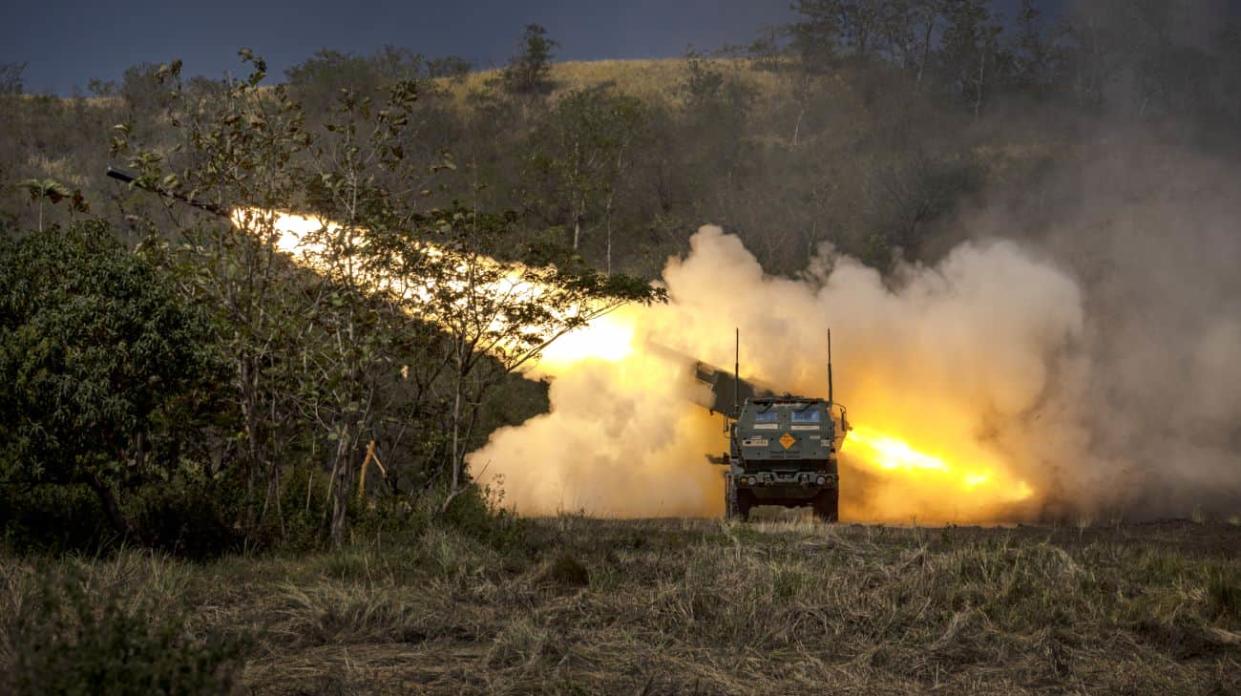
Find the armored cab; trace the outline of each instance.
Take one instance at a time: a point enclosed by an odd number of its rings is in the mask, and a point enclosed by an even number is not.
[[[837,451],[844,434],[844,410],[837,407],[842,425],[838,427],[833,412],[833,403],[823,399],[783,396],[750,398],[745,401],[730,428],[730,450],[726,457],[726,516],[745,519],[754,505],[774,505],[788,507],[812,505],[816,516],[825,521],[836,521],[838,514],[839,482]]]

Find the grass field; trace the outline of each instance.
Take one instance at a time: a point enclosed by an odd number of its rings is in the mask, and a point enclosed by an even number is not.
[[[686,59],[680,58],[663,59],[641,59],[556,62],[552,65],[549,77],[552,84],[552,100],[571,91],[607,85],[614,87],[617,92],[639,98],[647,105],[680,105],[684,99],[678,88],[689,76],[689,65]],[[712,59],[709,68],[734,78],[751,91],[760,101],[769,100],[788,88],[774,73],[756,68],[751,61],[739,59]],[[438,83],[462,105],[468,94],[483,90],[488,83],[498,79],[500,71],[494,69],[472,72],[460,79],[440,79]]]
[[[134,550],[106,559],[5,559],[0,567],[4,616],[15,615],[30,598],[38,574],[73,566],[87,596],[121,596],[126,603],[187,610],[190,634],[216,629],[251,636],[241,684],[256,693],[305,694],[376,693],[1035,693],[1241,693],[1241,526],[1188,523],[1082,528],[901,528],[797,523],[729,525],[708,521],[604,521],[565,517],[525,522],[502,541],[489,542],[437,528],[414,540],[374,539],[333,555],[230,557],[200,566]],[[8,667],[20,642],[8,623],[0,643]]]

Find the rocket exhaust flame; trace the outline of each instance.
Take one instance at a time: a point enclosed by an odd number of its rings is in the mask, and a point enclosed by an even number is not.
[[[1051,453],[1033,449],[1021,432],[1024,421],[1046,409],[1047,362],[1081,331],[1081,295],[1072,280],[1007,243],[962,246],[936,268],[903,268],[898,289],[892,291],[875,270],[824,248],[800,280],[767,276],[737,238],[706,226],[692,238],[689,256],[670,260],[662,276],[670,297],[667,305],[621,307],[552,342],[527,374],[549,378],[550,411],[518,426],[499,429],[468,461],[490,483],[500,486],[519,513],[532,515],[581,510],[590,514],[623,517],[722,514],[722,472],[705,459],[727,448],[719,419],[695,404],[711,402],[679,353],[718,365],[732,362],[733,326],[742,327],[742,375],[805,396],[825,394],[824,337],[829,323],[837,332],[837,388],[855,423],[842,448],[842,518],[867,521],[1010,522],[1033,515],[1048,486],[1037,474]],[[274,215],[278,249],[304,260],[308,237],[323,223],[297,215],[240,209],[232,216]],[[369,281],[378,290],[392,291],[390,278]],[[424,289],[399,288],[408,298]],[[527,286],[519,290],[536,295],[544,289]]]

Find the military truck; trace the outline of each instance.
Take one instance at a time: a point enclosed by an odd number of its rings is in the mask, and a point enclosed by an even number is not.
[[[734,372],[734,412],[726,423],[729,439],[729,451],[721,457],[710,457],[711,461],[725,466],[725,516],[729,519],[747,519],[752,508],[759,505],[794,507],[810,505],[820,520],[831,522],[838,520],[839,480],[837,453],[848,429],[846,408],[834,401],[830,352],[830,332],[828,336],[828,399],[764,393],[755,385],[743,383],[739,377],[739,336],[738,332],[738,357]],[[742,391],[749,392],[742,403]]]

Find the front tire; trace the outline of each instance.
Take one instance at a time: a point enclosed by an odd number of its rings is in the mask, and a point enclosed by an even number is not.
[[[738,519],[741,515],[739,507],[738,493],[734,479],[730,475],[726,479],[725,502],[725,519],[730,521]]]
[[[838,518],[839,488],[821,490],[814,499],[813,506],[815,516],[821,521],[828,523],[832,523],[837,522]]]
[[[746,491],[738,490],[733,478],[729,477],[726,484],[725,499],[725,519],[731,521],[736,520],[747,521],[752,503],[751,495]]]

